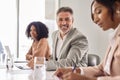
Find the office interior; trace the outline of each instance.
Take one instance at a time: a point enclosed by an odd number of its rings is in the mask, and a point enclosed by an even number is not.
[[[52,46],[51,35],[54,30],[57,30],[56,19],[56,12],[58,8],[64,6],[68,6],[72,8],[74,12],[74,25],[73,27],[79,28],[80,31],[87,36],[89,43],[89,49],[88,53],[91,54],[95,54],[99,55],[101,59],[102,59],[105,53],[108,43],[109,37],[109,33],[113,31],[112,30],[106,31],[105,32],[98,26],[92,22],[90,9],[90,5],[92,0],[4,0],[0,1],[0,11],[1,9],[0,19],[1,23],[0,24],[0,39],[3,44],[4,45],[8,45],[10,48],[12,54],[14,54],[14,57],[17,58],[25,58],[25,55],[30,47],[32,42],[32,40],[27,38],[25,34],[25,31],[28,24],[33,21],[40,21],[45,23],[48,27],[50,32],[49,33],[49,42],[50,46]]]

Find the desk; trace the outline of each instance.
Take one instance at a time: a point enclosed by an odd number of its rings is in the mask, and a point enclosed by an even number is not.
[[[0,80],[33,80],[33,70],[23,70],[19,69],[16,67],[14,67],[12,71],[7,71],[6,68],[4,68],[0,69]],[[47,79],[45,80],[55,80],[52,76],[54,73],[54,71],[47,71],[46,73],[46,77]]]

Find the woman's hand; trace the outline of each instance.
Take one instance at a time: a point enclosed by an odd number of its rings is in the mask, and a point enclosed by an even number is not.
[[[58,68],[54,74],[55,75],[59,78],[62,79],[62,76],[67,73],[72,71],[72,68]]]
[[[62,78],[64,79],[62,80],[83,80],[85,79],[81,79],[81,78],[80,74],[71,72],[64,74]]]
[[[69,73],[64,74],[62,78],[62,80],[97,80],[97,78],[92,78],[82,75],[81,75],[78,73],[69,72]]]
[[[26,56],[26,60],[30,60],[34,57],[31,55],[27,54]]]
[[[28,62],[27,66],[28,66],[32,69],[34,69],[34,58],[33,58],[29,61]]]
[[[69,72],[72,72],[80,74],[81,71],[79,67],[77,68],[73,71],[73,69],[71,68],[58,68],[54,74],[55,75],[60,78],[62,78],[63,75]]]

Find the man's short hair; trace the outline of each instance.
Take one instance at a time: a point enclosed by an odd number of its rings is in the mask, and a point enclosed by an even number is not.
[[[69,7],[62,7],[58,9],[57,14],[57,15],[61,12],[70,12],[73,16],[73,10]]]

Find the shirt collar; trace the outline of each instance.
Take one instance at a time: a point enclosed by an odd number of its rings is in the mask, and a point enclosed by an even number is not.
[[[62,38],[64,39],[61,38],[60,33],[59,31],[58,38],[59,39],[64,40],[66,39],[67,35],[71,33],[71,31],[75,28],[71,28],[71,30],[65,34],[66,35]]]
[[[58,39],[62,40],[65,40],[65,39],[68,34],[69,33],[65,34],[64,38],[63,36],[63,39],[61,37],[59,32],[58,37]]]

